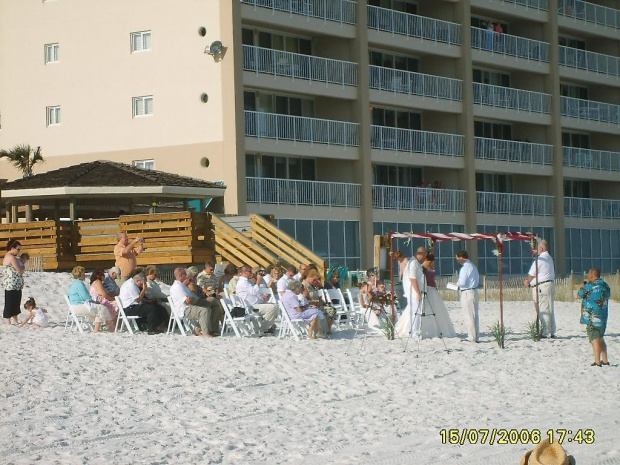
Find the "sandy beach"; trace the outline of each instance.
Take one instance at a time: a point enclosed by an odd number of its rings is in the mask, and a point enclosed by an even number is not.
[[[505,323],[510,330],[504,350],[499,349],[486,328],[498,320],[498,302],[481,303],[481,344],[463,343],[456,339],[411,341],[388,341],[381,335],[359,333],[352,342],[354,330],[339,331],[329,340],[298,341],[268,337],[252,339],[183,337],[178,335],[83,334],[64,332],[66,312],[63,296],[72,280],[68,273],[27,273],[23,299],[31,296],[50,313],[52,326],[44,329],[0,325],[2,385],[0,389],[0,464],[126,464],[249,463],[326,464],[517,464],[533,444],[479,444],[443,444],[441,429],[501,429],[531,432],[538,429],[545,438],[548,430],[571,430],[563,445],[579,464],[620,464],[620,370],[620,304],[611,301],[606,339],[611,367],[591,367],[592,353],[579,318],[579,303],[556,302],[557,340],[529,341],[525,327],[534,317],[532,302],[506,302]],[[464,320],[457,302],[446,302],[457,333],[464,333]],[[567,442],[581,429],[594,430],[594,444]]]

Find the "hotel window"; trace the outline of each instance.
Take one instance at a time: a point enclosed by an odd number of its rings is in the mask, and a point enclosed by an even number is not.
[[[138,32],[131,33],[131,53],[149,50],[151,49],[151,31],[142,31]]]
[[[55,43],[51,44],[46,44],[45,47],[45,62],[46,64],[50,63],[54,63],[59,61],[59,45],[58,43]]]
[[[137,117],[151,115],[153,114],[153,96],[144,96],[140,97],[133,97],[133,117]]]
[[[155,169],[155,165],[154,160],[150,159],[152,160],[137,160],[133,161],[133,165],[138,168],[148,170],[153,170]]]
[[[48,126],[59,125],[61,121],[60,117],[61,107],[59,106],[51,106],[46,108],[46,125]]]

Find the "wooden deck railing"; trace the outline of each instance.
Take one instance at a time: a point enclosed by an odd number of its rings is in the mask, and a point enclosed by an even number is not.
[[[73,260],[71,252],[71,222],[49,221],[41,221],[39,222],[20,223],[0,224],[0,241],[4,246],[9,239],[15,239],[21,242],[22,246],[22,252],[26,252],[32,257],[41,257],[44,269],[56,269]]]

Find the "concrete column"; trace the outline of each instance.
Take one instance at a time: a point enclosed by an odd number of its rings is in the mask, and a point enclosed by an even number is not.
[[[556,274],[561,275],[566,274],[566,238],[564,208],[563,165],[560,82],[559,67],[559,46],[558,15],[550,13],[558,11],[558,0],[549,0],[549,21],[543,25],[543,40],[550,44],[549,56],[550,74],[545,77],[544,92],[551,94],[552,98],[552,120],[551,125],[547,128],[546,143],[553,145],[553,171],[548,194],[554,196],[554,239],[553,247],[554,261]]]
[[[351,60],[358,63],[358,99],[352,103],[353,113],[357,118],[359,125],[359,161],[354,163],[354,169],[355,181],[361,185],[360,199],[361,203],[360,216],[360,241],[361,263],[362,269],[371,266],[374,257],[373,244],[374,229],[373,224],[372,189],[371,131],[371,114],[369,98],[369,74],[367,1],[358,1],[356,22],[357,28],[356,37],[352,42]]]
[[[471,233],[478,232],[477,216],[476,177],[475,163],[474,126],[473,104],[474,106],[472,61],[471,54],[471,31],[470,27],[471,19],[471,0],[462,0],[456,7],[456,21],[461,24],[461,56],[457,61],[457,66],[459,73],[459,78],[463,80],[463,111],[458,117],[459,133],[464,136],[464,168],[459,174],[459,187],[465,190],[465,233]],[[478,246],[477,241],[467,241],[466,246],[470,259],[476,264],[478,259]]]

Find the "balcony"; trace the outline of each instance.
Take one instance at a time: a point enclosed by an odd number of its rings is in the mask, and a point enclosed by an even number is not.
[[[267,139],[302,142],[313,144],[322,144],[340,146],[359,146],[359,127],[357,123],[287,115],[252,111],[245,111],[245,136],[261,139]]]
[[[616,152],[596,150],[581,148],[567,147],[563,147],[563,165],[566,167],[579,168],[591,170],[613,172],[620,172],[620,152]]]
[[[248,71],[311,81],[348,86],[357,86],[357,63],[323,58],[253,46],[243,45],[244,70]]]
[[[499,214],[529,216],[553,216],[554,212],[554,196],[524,194],[485,192],[477,192],[477,213],[490,214]]]
[[[360,208],[360,184],[346,183],[267,178],[247,177],[247,202],[249,203],[303,206],[315,206]]]
[[[568,117],[604,123],[620,124],[620,106],[606,103],[568,97],[561,96],[561,115]]]
[[[616,57],[563,46],[560,46],[560,52],[559,61],[560,65],[568,67],[616,77],[620,76],[620,58]]]
[[[596,199],[586,198],[564,197],[564,203],[565,207],[564,210],[565,216],[576,218],[601,219],[620,219],[620,200]]]
[[[373,89],[403,94],[456,101],[462,101],[462,81],[457,79],[448,78],[444,77],[375,66],[371,65],[369,68],[369,74],[370,88]]]
[[[527,8],[538,9],[538,10],[547,11],[548,9],[548,0],[503,0],[504,2],[524,6]]]
[[[416,38],[453,45],[460,45],[460,25],[458,24],[426,17],[368,5],[368,27],[375,30]]]
[[[492,160],[498,162],[507,162],[523,164],[548,165],[552,165],[553,146],[551,145],[487,138],[475,137],[475,157],[479,159]]]
[[[321,19],[325,21],[330,21],[354,25],[356,22],[356,2],[347,0],[241,0],[241,3],[272,10],[287,13],[291,15],[298,15]]]
[[[506,56],[510,56],[527,60],[549,63],[549,44],[544,42],[517,36],[502,33],[498,33],[481,28],[471,27],[472,41],[472,48]]]
[[[559,5],[558,14],[562,16],[611,28],[620,29],[620,11],[610,8],[591,3],[586,2],[579,0],[560,0]]]
[[[452,157],[463,157],[464,153],[464,137],[460,135],[432,132],[372,125],[371,130],[371,145],[372,149],[387,150],[414,153],[421,153]]]
[[[459,190],[442,189],[409,187],[402,187],[378,185],[372,185],[373,208],[378,209],[383,209],[413,211],[438,212],[465,212],[465,191]]]
[[[542,93],[492,85],[479,83],[474,83],[474,103],[482,105],[490,106],[533,113],[551,114],[551,95]]]

